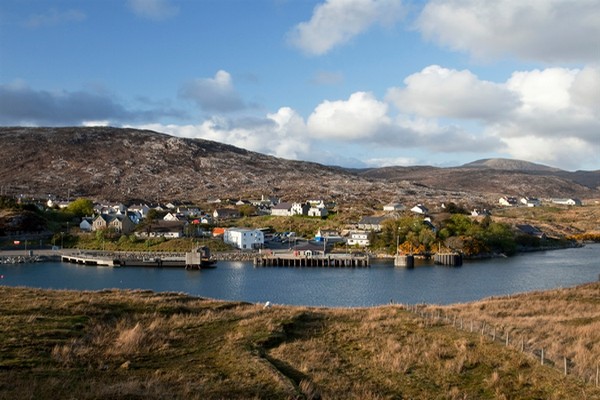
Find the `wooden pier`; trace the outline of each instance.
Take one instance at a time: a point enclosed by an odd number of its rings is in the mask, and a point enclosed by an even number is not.
[[[369,256],[334,255],[318,256],[300,256],[292,254],[280,254],[260,255],[254,258],[254,266],[261,267],[324,267],[347,268],[361,268],[370,266]]]
[[[451,266],[462,266],[463,262],[462,254],[458,253],[439,253],[434,255],[434,260],[435,264]]]

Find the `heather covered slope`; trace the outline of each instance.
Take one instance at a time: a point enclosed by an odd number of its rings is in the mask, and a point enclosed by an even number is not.
[[[531,168],[531,163],[512,161],[510,168],[498,169],[498,165],[507,166],[507,161],[490,168],[490,162],[455,168],[413,167],[394,167],[358,170],[326,166],[314,163],[281,159],[206,140],[178,138],[150,131],[105,127],[42,128],[2,127],[0,131],[0,182],[3,194],[16,195],[20,194],[42,197],[52,194],[62,197],[82,196],[113,200],[145,199],[149,201],[170,201],[176,199],[197,201],[215,198],[247,198],[273,195],[289,199],[324,198],[336,200],[340,203],[385,203],[391,201],[421,202],[431,200],[466,202],[486,200],[497,201],[497,196],[502,194],[545,197],[599,198],[600,172],[566,172],[547,167]]]
[[[535,359],[482,337],[444,324],[428,322],[396,305],[366,309],[332,309],[276,306],[267,308],[255,304],[212,301],[178,294],[105,290],[100,292],[54,291],[0,287],[0,398],[159,399],[242,399],[250,398],[289,399],[344,398],[378,399],[395,398],[430,399],[496,399],[500,398],[591,399],[600,397],[600,390],[572,376],[565,377],[556,369],[539,365]],[[570,302],[580,302],[577,288],[570,292]],[[582,325],[594,323],[567,315],[567,319]],[[552,301],[552,292],[539,294],[541,301]],[[589,334],[597,338],[598,331],[589,330]],[[587,301],[587,294],[582,293],[581,302]],[[533,318],[539,311],[531,309]]]

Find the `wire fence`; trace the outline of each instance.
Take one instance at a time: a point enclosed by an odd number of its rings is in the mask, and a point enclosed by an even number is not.
[[[600,387],[600,362],[596,362],[595,368],[586,368],[576,365],[573,360],[564,355],[553,354],[534,340],[518,334],[516,329],[504,326],[498,327],[485,321],[467,319],[455,314],[445,313],[440,310],[430,310],[426,305],[405,305],[406,309],[424,320],[426,325],[448,325],[465,332],[477,334],[492,341],[517,350],[535,359],[542,365],[557,369],[562,372],[565,376],[569,375],[577,377],[590,384]]]

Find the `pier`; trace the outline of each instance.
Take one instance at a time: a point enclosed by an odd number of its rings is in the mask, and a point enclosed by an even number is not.
[[[399,254],[394,257],[394,267],[414,268],[414,264],[415,260],[414,255],[403,255]]]
[[[119,266],[118,262],[111,258],[94,257],[90,256],[82,255],[61,255],[61,261],[66,262],[85,265],[94,266],[105,266],[112,267]]]
[[[368,256],[354,256],[346,254],[342,255],[329,255],[307,256],[297,255],[293,253],[285,254],[272,254],[260,255],[254,258],[254,266],[265,267],[325,267],[348,268],[361,268],[370,266],[370,261]]]
[[[463,262],[462,254],[458,253],[439,253],[434,255],[434,260],[435,264],[451,266],[462,266]]]

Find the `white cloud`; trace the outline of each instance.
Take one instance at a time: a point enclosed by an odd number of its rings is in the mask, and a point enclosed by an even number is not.
[[[174,5],[168,0],[128,0],[128,5],[132,12],[138,16],[144,18],[158,21],[167,19],[173,17],[179,13],[179,7]]]
[[[229,73],[223,70],[219,70],[213,78],[196,79],[186,83],[181,87],[179,93],[180,97],[196,102],[203,110],[226,112],[239,110],[246,107],[240,96],[234,88],[231,76]]]
[[[587,142],[574,137],[557,138],[555,137],[549,138],[530,135],[531,136],[524,136],[505,138],[504,141],[508,147],[508,151],[514,158],[532,161],[571,170],[578,169],[587,163],[597,163],[598,155],[600,152],[600,145],[592,146]]]
[[[401,0],[326,0],[325,3],[320,4],[315,7],[310,21],[298,24],[289,33],[289,42],[309,55],[321,55],[326,53],[336,46],[348,42],[354,37],[364,32],[375,24],[389,25],[401,18],[404,13]]]
[[[570,106],[570,97],[569,90],[578,71],[559,68],[549,68],[544,70],[538,70],[518,72],[513,73],[507,84],[508,89],[519,94],[522,101],[524,111],[533,110],[552,112],[564,109]]]
[[[372,167],[379,167],[402,166],[410,166],[415,165],[419,162],[417,158],[409,157],[385,157],[381,158],[371,158],[364,160],[365,166]]]
[[[460,71],[447,69],[436,65],[425,67],[421,72],[408,76],[404,81],[406,87],[389,89],[386,97],[388,101],[393,102],[402,113],[413,113],[425,117],[442,117],[476,119],[494,119],[515,107],[517,98],[503,86],[492,82],[479,80],[474,74],[467,70]]]
[[[309,132],[313,137],[334,139],[358,140],[371,138],[389,125],[390,119],[387,115],[388,107],[386,103],[378,101],[371,93],[357,92],[351,95],[348,100],[330,101],[325,101],[318,105],[308,119],[307,124]]]
[[[135,126],[136,128],[153,130],[181,137],[206,139],[228,144],[249,150],[284,158],[289,159],[308,159],[311,152],[310,142],[306,137],[306,128],[303,120],[293,109],[286,107],[282,107],[275,113],[269,114],[263,118],[228,119],[221,117],[213,117],[195,125],[178,125],[148,124]]]
[[[38,14],[30,16],[25,23],[25,27],[31,28],[48,27],[73,22],[83,22],[86,18],[86,14],[82,11],[73,9],[64,11],[59,11],[55,9],[52,9],[43,14]]]
[[[600,33],[600,6],[597,0],[547,0],[531,1],[509,0],[482,1],[478,0],[432,0],[423,9],[415,24],[424,36],[456,50],[468,52],[479,58],[492,58],[509,55],[524,59],[549,62],[560,61],[599,61],[598,40]]]

